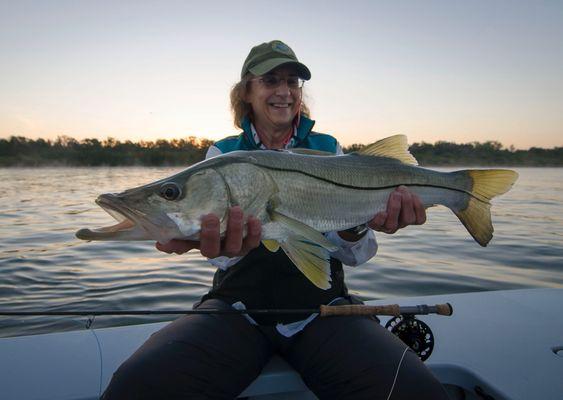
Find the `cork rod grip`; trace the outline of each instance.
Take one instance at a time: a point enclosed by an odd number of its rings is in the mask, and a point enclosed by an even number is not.
[[[441,315],[447,316],[451,316],[453,313],[453,309],[451,305],[452,304],[446,303],[444,304],[437,304],[435,305],[437,312],[436,310],[436,314]]]
[[[329,316],[373,315],[397,316],[402,314],[407,315],[419,315],[436,314],[446,316],[451,316],[453,313],[453,307],[448,303],[443,304],[437,304],[433,306],[424,305],[414,306],[404,306],[402,307],[396,304],[376,306],[362,305],[340,305],[334,306],[320,305],[320,315],[324,317]]]
[[[320,305],[320,316],[329,316],[372,315],[383,315],[396,316],[400,315],[400,308],[398,304],[394,304],[390,305],[377,306],[357,305],[344,305],[334,306]]]

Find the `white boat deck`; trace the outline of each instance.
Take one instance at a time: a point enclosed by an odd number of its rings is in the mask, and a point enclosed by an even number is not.
[[[463,388],[472,397],[476,387],[496,400],[528,400],[532,399],[563,400],[563,289],[530,289],[391,299],[369,303],[374,304],[397,303],[403,305],[451,303],[455,314],[450,317],[431,315],[418,317],[431,327],[435,337],[434,352],[426,362],[442,383]],[[155,331],[166,323],[150,324],[0,339],[0,400],[76,400],[97,399],[108,383],[116,368]],[[259,399],[314,399],[298,375],[282,359],[274,358],[259,377],[240,396]]]

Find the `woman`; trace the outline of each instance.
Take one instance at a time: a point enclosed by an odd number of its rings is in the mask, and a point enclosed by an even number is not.
[[[191,315],[180,318],[156,333],[117,370],[103,399],[235,399],[258,375],[274,353],[280,354],[300,373],[308,387],[321,399],[365,399],[388,398],[447,399],[443,388],[413,352],[370,317],[342,317],[320,318],[295,314],[278,316],[244,315]],[[312,308],[324,304],[350,304],[358,301],[348,295],[341,263],[358,266],[376,254],[377,246],[373,230],[393,233],[404,226],[425,223],[425,211],[419,199],[405,188],[399,188],[390,195],[386,212],[379,213],[367,224],[347,231],[326,233],[327,238],[340,248],[331,255],[332,287],[327,290],[318,289],[298,271],[282,250],[272,254],[260,244],[261,226],[259,219],[244,215],[240,207],[230,208],[226,237],[221,241],[218,216],[208,215],[202,219],[200,242],[176,240],[155,246],[161,251],[180,254],[198,248],[217,268],[212,288],[196,308]],[[231,92],[231,102],[236,125],[244,130],[240,135],[221,140],[209,149],[207,157],[235,150],[278,149],[296,147],[343,153],[333,136],[313,132],[308,110],[302,99],[302,83],[311,77],[310,71],[283,42],[273,41],[253,47],[243,66],[240,81]]]

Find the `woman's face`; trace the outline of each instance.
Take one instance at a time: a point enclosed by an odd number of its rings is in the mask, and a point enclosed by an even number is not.
[[[298,83],[298,77],[297,72],[294,68],[288,67],[279,67],[262,76],[251,79],[245,100],[252,106],[254,118],[254,122],[262,128],[279,129],[286,129],[290,128],[295,117],[299,111],[302,93]]]

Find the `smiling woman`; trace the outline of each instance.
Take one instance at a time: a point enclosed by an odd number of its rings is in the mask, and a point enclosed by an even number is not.
[[[317,202],[334,206],[330,213],[318,220],[327,221],[357,206],[338,206],[336,190],[321,192],[295,174],[285,175],[278,185],[272,174],[251,163],[240,161],[284,154],[289,157],[277,171],[288,165],[299,164],[300,154],[260,151],[300,148],[320,154],[342,156],[342,148],[333,136],[312,131],[314,124],[302,99],[303,82],[311,78],[310,71],[284,42],[276,40],[253,47],[243,65],[240,82],[231,90],[231,102],[236,125],[244,130],[238,135],[218,141],[207,152],[207,160],[192,167],[193,171],[210,165],[209,172],[216,180],[211,184],[193,184],[196,172],[182,188],[181,207],[165,214],[179,223],[186,213],[193,217],[187,225],[178,224],[186,239],[163,240],[155,246],[163,252],[182,254],[197,248],[217,268],[212,287],[195,308],[202,309],[260,308],[294,310],[332,304],[353,304],[360,301],[349,295],[344,279],[343,264],[354,266],[362,264],[375,255],[377,248],[373,229],[393,233],[401,227],[425,222],[425,211],[420,199],[405,188],[394,190],[394,185],[381,196],[380,208],[374,200],[367,201],[363,218],[343,218],[345,224],[320,227],[313,222],[314,208],[298,207],[306,222],[299,222],[280,207],[302,197],[318,196]],[[213,399],[235,399],[259,374],[271,357],[277,353],[289,361],[319,399],[354,399],[379,398],[440,400],[447,398],[442,386],[412,351],[370,317],[355,316],[321,319],[315,314],[304,316],[289,312],[282,315],[185,315],[156,333],[116,371],[102,399],[208,398]],[[176,198],[176,192],[168,187],[157,189],[159,198]],[[304,163],[313,171],[327,170],[308,158]],[[278,233],[293,231],[294,241]],[[343,157],[314,157],[342,161]],[[180,173],[168,181],[179,182]],[[213,209],[218,199],[226,203]]]
[[[276,49],[282,49],[287,56],[292,58],[295,62],[291,67],[287,67],[287,58],[281,58],[275,52],[274,47],[270,48],[264,44],[253,48],[244,65],[241,74],[241,80],[233,86],[230,94],[231,108],[234,120],[234,126],[243,129],[243,122],[245,118],[253,119],[261,114],[253,111],[255,105],[260,107],[259,100],[262,96],[267,97],[262,101],[284,100],[276,105],[288,108],[288,114],[291,114],[291,122],[299,123],[293,120],[301,115],[308,118],[310,114],[310,110],[303,100],[303,87],[304,81],[310,79],[311,73],[305,65],[298,62],[295,55],[288,46],[278,41],[274,41]],[[273,53],[274,59],[286,66],[275,68],[268,70],[268,66],[262,67],[258,63],[258,69],[256,63],[268,55]],[[285,82],[286,90],[281,86]],[[284,120],[279,121],[283,126]],[[285,123],[287,125],[287,116]]]
[[[292,135],[294,119],[298,114],[301,102],[301,81],[294,67],[279,67],[265,75],[251,79],[251,83],[245,99],[253,111],[253,121],[260,140],[269,148],[281,148]],[[267,129],[271,131],[270,135],[260,134]]]

